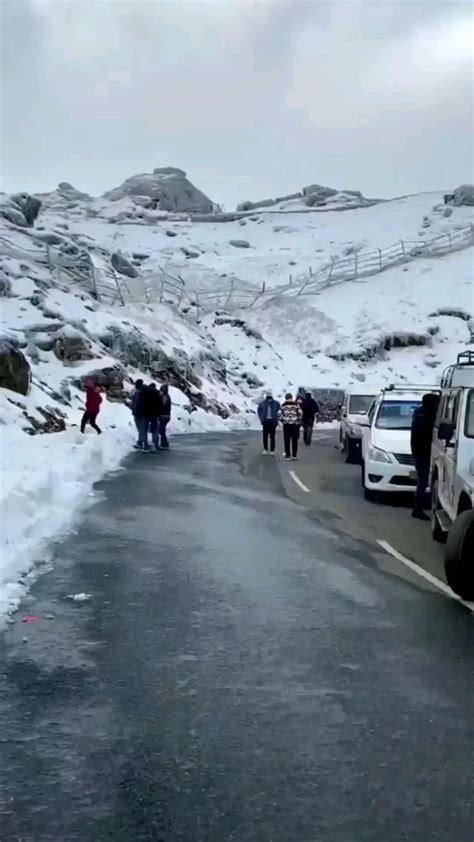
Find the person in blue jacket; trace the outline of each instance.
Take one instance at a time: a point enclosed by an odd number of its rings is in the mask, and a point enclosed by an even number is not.
[[[275,451],[276,430],[278,425],[278,416],[280,409],[280,404],[273,398],[272,393],[268,391],[265,398],[258,406],[258,417],[262,425],[263,443],[263,454],[266,455],[269,453],[273,454]]]

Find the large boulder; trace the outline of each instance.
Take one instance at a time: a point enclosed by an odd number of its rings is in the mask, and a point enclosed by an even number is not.
[[[2,194],[0,197],[0,215],[6,218],[12,223],[21,227],[28,227],[32,226],[39,213],[42,204],[40,200],[26,193],[19,193],[10,195]]]
[[[212,213],[215,207],[214,203],[188,180],[184,171],[171,167],[155,168],[152,174],[146,173],[133,176],[129,178],[120,186],[104,194],[105,198],[115,201],[126,197],[140,197],[140,203],[143,197],[148,197],[153,200],[151,206],[159,210],[205,214]]]
[[[128,393],[124,386],[124,382],[125,372],[123,367],[119,364],[94,370],[83,377],[80,384],[84,386],[87,381],[92,381],[100,386],[105,390],[108,400],[118,402],[124,401],[127,397]]]
[[[23,395],[27,395],[29,391],[31,379],[31,372],[29,364],[25,356],[15,345],[11,340],[4,338],[0,338],[0,386]]]
[[[54,353],[58,359],[62,361],[65,365],[75,362],[93,359],[95,355],[93,351],[91,342],[79,331],[69,325],[67,325],[55,333]]]
[[[474,185],[465,184],[467,185],[462,185],[455,190],[453,196],[453,204],[457,206],[466,205],[470,206],[474,205]]]
[[[114,252],[111,256],[111,263],[113,267],[118,273],[128,277],[133,278],[137,277],[139,273],[132,263],[119,252]]]

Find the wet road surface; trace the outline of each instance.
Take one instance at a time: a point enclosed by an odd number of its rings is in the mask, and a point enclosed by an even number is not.
[[[326,527],[324,521],[286,497],[274,461],[257,456],[250,436],[182,438],[170,454],[130,456],[123,471],[100,485],[98,501],[84,516],[77,533],[55,547],[52,571],[42,575],[9,630],[0,638],[0,840],[28,842],[149,842],[379,842],[431,840],[473,842],[472,778],[474,746],[473,616],[456,603],[380,571],[368,545]],[[25,614],[36,614],[40,621],[27,626],[20,621]],[[91,597],[81,602],[67,597],[80,592]]]

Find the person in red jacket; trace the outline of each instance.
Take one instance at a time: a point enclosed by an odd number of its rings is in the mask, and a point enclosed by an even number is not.
[[[96,420],[100,410],[100,406],[102,402],[102,397],[100,391],[100,387],[92,381],[89,381],[86,385],[86,400],[85,411],[82,418],[80,427],[81,433],[85,433],[85,428],[88,422],[91,426],[99,435],[102,432],[96,423]]]

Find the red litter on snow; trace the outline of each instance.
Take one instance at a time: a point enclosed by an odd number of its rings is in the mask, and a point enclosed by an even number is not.
[[[22,620],[23,623],[34,623],[39,621],[41,619],[37,616],[31,615],[27,616],[25,616]]]

